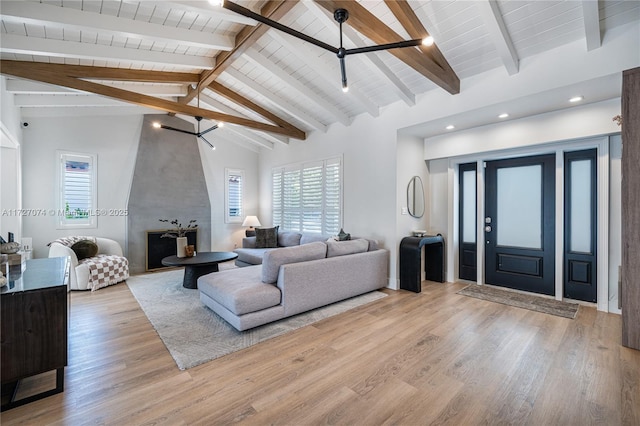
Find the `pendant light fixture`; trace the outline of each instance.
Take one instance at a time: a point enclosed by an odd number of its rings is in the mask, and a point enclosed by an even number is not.
[[[222,6],[227,9],[250,18],[295,37],[336,54],[340,62],[342,85],[343,92],[348,92],[348,86],[346,72],[345,57],[348,55],[358,54],[398,48],[413,47],[421,45],[432,46],[434,41],[431,35],[424,39],[417,39],[351,49],[344,49],[343,42],[342,24],[348,20],[349,14],[346,9],[340,8],[334,11],[334,19],[339,23],[340,31],[340,46],[337,48],[263,16],[228,0],[224,0]],[[216,1],[219,5],[220,0]]]

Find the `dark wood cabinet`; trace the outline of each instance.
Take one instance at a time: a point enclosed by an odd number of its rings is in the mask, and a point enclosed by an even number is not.
[[[28,260],[24,271],[20,273],[10,273],[8,285],[2,288],[0,299],[1,305],[1,323],[0,327],[2,399],[2,411],[63,391],[64,368],[67,364],[68,296],[67,286],[68,272],[68,262],[66,258]],[[20,380],[32,376],[56,369],[56,388],[21,400],[15,400],[15,390]]]

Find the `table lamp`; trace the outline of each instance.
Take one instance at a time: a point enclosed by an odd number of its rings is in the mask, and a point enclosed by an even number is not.
[[[249,226],[249,228],[245,232],[246,237],[255,236],[255,231],[254,227],[258,226],[262,226],[257,217],[258,216],[246,216],[242,224],[242,226]]]

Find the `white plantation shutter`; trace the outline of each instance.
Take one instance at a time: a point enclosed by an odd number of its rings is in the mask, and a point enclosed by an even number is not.
[[[94,155],[88,155],[58,152],[59,170],[59,195],[57,216],[58,220],[58,226],[61,228],[94,227],[96,222],[96,163]]]
[[[229,213],[230,217],[242,217],[242,180],[238,176],[234,176],[229,179]]]
[[[322,233],[323,223],[322,217],[323,207],[323,163],[312,165],[309,164],[305,165],[302,171],[302,227],[301,231]]]
[[[65,209],[68,205],[70,212],[78,216],[85,216],[91,209],[92,204],[91,175],[89,168],[80,170],[70,167],[68,161],[64,178],[64,198],[66,202]]]
[[[301,230],[301,192],[300,181],[301,171],[299,170],[285,170],[284,175],[283,198],[283,216],[281,229],[290,230]]]
[[[337,234],[341,226],[342,198],[342,167],[340,158],[314,162],[274,169],[272,175],[273,225],[279,225],[282,230],[289,230],[319,233],[329,235]]]
[[[324,192],[324,234],[333,235],[338,234],[342,224],[342,219],[341,215],[342,207],[342,170],[340,158],[339,159],[328,160],[325,169]]]
[[[282,226],[283,212],[283,179],[284,169],[274,169],[272,172],[272,216],[273,224]]]
[[[225,223],[231,223],[242,222],[244,218],[243,199],[244,170],[225,169],[226,187],[225,186],[226,196],[226,212]]]

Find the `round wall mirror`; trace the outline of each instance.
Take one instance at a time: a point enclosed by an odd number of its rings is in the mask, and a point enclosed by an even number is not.
[[[419,218],[424,215],[425,208],[425,204],[423,186],[421,178],[419,176],[415,176],[411,178],[407,187],[407,206],[408,212],[412,217]]]

